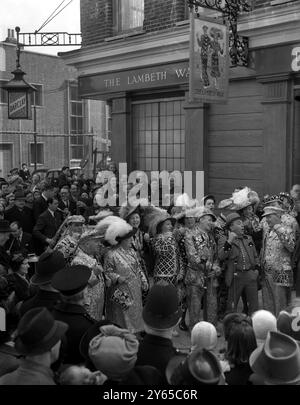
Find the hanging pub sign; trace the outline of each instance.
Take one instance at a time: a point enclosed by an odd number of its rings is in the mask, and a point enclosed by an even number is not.
[[[227,26],[215,19],[203,18],[199,18],[191,11],[190,26],[190,67],[189,100],[191,102],[220,103],[227,101],[229,80],[229,31]]]
[[[1,87],[6,90],[8,94],[8,119],[32,119],[31,108],[31,96],[33,92],[38,90],[33,86],[24,80],[23,77],[26,74],[19,68],[12,72],[14,78]]]
[[[28,94],[29,93],[21,92],[10,92],[8,98],[8,118],[11,119],[31,119],[31,109],[30,98]]]

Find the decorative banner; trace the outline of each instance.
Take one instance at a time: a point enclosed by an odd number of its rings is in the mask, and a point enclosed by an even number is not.
[[[215,20],[206,18],[199,18],[191,11],[190,38],[190,77],[189,102],[223,103],[227,101],[228,94],[229,74],[229,31],[227,26]]]
[[[8,118],[11,119],[31,119],[31,107],[29,104],[29,99],[28,95],[24,92],[11,92],[9,93],[8,102]]]

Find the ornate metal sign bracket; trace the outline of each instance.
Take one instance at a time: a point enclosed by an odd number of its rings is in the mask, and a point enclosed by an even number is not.
[[[17,42],[21,44],[21,46],[81,46],[81,34],[79,33],[70,34],[65,32],[41,32],[21,33],[19,27],[16,27],[17,35]]]
[[[230,34],[229,43],[229,52],[231,60],[231,67],[244,66],[248,66],[248,38],[243,36],[239,36],[237,30],[237,23],[238,15],[242,12],[247,12],[251,11],[251,0],[187,0],[189,8],[195,12],[200,18],[199,8],[207,8],[222,13],[222,17],[224,22],[228,21]]]

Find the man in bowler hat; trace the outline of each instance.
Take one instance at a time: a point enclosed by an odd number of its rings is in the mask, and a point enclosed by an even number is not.
[[[173,345],[172,340],[172,332],[181,319],[181,311],[178,300],[176,288],[172,285],[163,282],[159,282],[150,289],[142,315],[143,317],[146,334],[143,340],[140,344],[138,352],[136,365],[149,365],[158,369],[164,377],[166,367],[170,359],[176,354],[176,350]]]

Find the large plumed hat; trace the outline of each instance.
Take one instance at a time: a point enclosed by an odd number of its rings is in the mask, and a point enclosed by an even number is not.
[[[143,207],[148,206],[149,204],[148,200],[144,199],[139,199],[141,200],[136,200],[136,204],[132,204],[130,203],[124,204],[120,207],[119,214],[120,218],[124,219],[126,222],[132,214],[136,213],[140,213],[140,208]]]
[[[151,206],[144,208],[143,221],[143,223],[144,227],[148,230],[149,234],[154,237],[157,233],[157,229],[158,225],[166,221],[166,220],[170,220],[174,226],[176,219],[171,216],[166,210],[157,207]]]
[[[98,214],[91,216],[89,216],[89,219],[94,221],[98,222],[109,216],[113,216],[113,212],[109,210],[100,210]]]
[[[251,205],[258,205],[260,200],[257,193],[253,190],[252,190],[248,187],[244,187],[244,188],[240,190],[234,191],[231,198],[223,200],[219,203],[218,208],[223,209],[228,209],[234,211],[238,211],[247,207]]]
[[[173,207],[171,212],[173,217],[174,218],[178,221],[179,221],[188,216],[189,211],[194,208],[199,206],[199,202],[195,199],[190,199],[190,198],[187,193],[178,196]]]
[[[108,216],[108,217],[99,222],[96,227],[97,231],[103,235],[106,242],[113,246],[118,244],[120,240],[127,238],[133,235],[136,231],[126,221],[118,217],[112,216]]]

